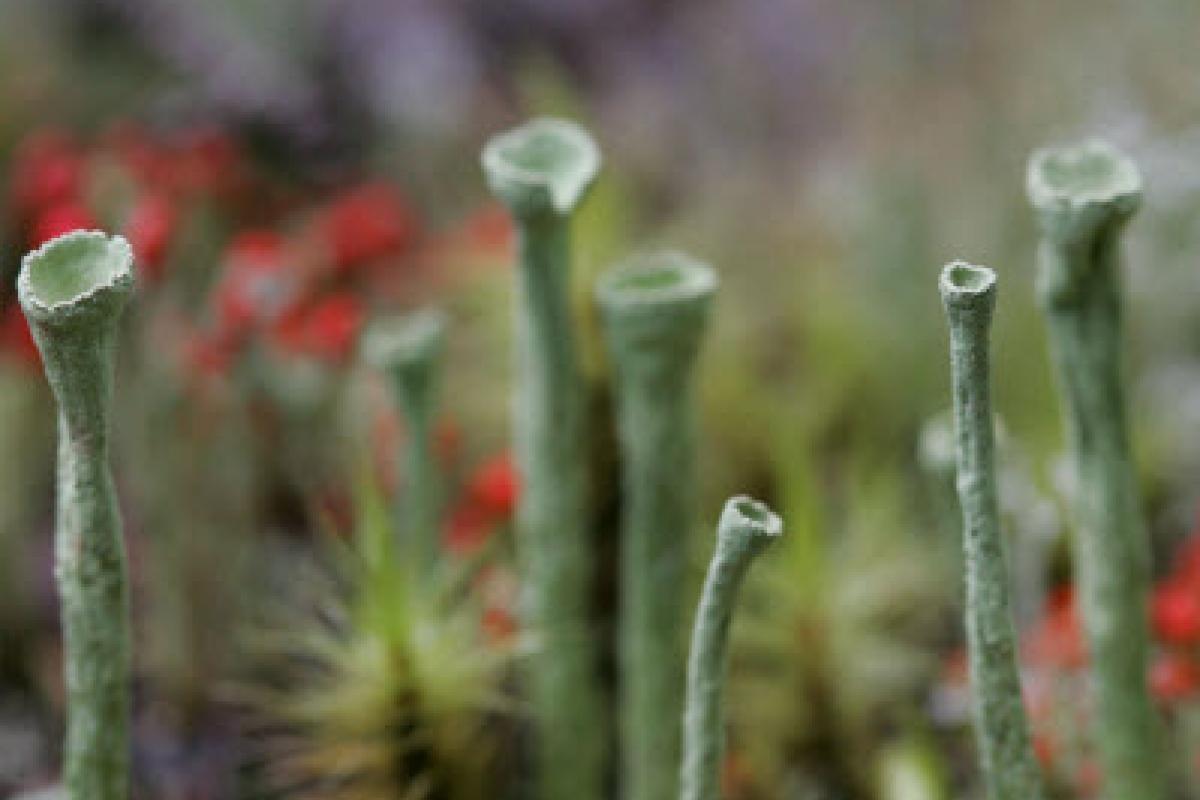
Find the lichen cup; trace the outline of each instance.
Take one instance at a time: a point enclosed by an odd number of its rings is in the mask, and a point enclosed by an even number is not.
[[[134,290],[133,254],[126,240],[96,232],[73,232],[50,241],[24,258],[17,282],[18,293],[58,407],[59,432],[55,546],[55,573],[61,601],[67,704],[64,785],[70,800],[129,800],[129,736],[131,647],[126,566],[121,520],[109,464],[109,435],[117,334],[120,317]]]
[[[565,120],[538,119],[494,137],[483,150],[482,164],[487,183],[512,214],[517,230],[517,375],[514,408],[514,453],[523,486],[516,512],[518,555],[524,582],[522,614],[539,647],[530,660],[529,685],[536,728],[536,760],[540,796],[546,800],[603,800],[609,727],[599,676],[598,651],[591,611],[594,564],[589,540],[588,455],[584,389],[568,295],[571,254],[569,236],[571,217],[598,173],[601,155],[585,129]]]
[[[717,279],[712,268],[681,253],[667,251],[636,256],[601,277],[596,292],[612,367],[623,480],[620,589],[621,734],[624,796],[632,800],[673,800],[677,798],[685,669],[683,585],[694,501],[694,411],[692,401],[692,376]]]

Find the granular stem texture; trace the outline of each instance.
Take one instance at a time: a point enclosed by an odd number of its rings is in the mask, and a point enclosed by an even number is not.
[[[132,256],[128,244],[121,238],[90,232],[66,234],[26,256],[18,279],[19,298],[42,356],[44,368],[58,407],[58,451],[55,538],[55,574],[61,602],[67,706],[67,724],[63,781],[70,800],[129,800],[129,737],[131,648],[126,564],[121,522],[109,463],[109,426],[118,320],[133,290]]]
[[[1153,800],[1165,795],[1159,724],[1147,689],[1149,554],[1131,453],[1121,364],[1120,233],[1140,203],[1141,179],[1132,161],[1110,146],[1093,140],[1076,146],[1042,150],[1032,156],[1027,183],[1042,234],[1039,252],[1038,295],[1049,330],[1049,340],[1065,417],[1073,475],[1071,498],[1075,523],[1074,554],[1083,621],[1092,664],[1095,690],[1094,736],[1098,747],[1104,797],[1108,800]]]
[[[604,797],[607,721],[600,685],[591,609],[594,566],[589,541],[588,463],[584,395],[568,298],[570,258],[569,229],[571,215],[599,168],[599,155],[585,130],[559,120],[538,120],[494,138],[483,151],[483,167],[490,186],[512,212],[518,232],[517,382],[514,409],[514,452],[522,484],[516,515],[518,555],[523,576],[522,614],[538,645],[530,661],[529,688],[537,727],[536,760],[542,800],[599,800]]]
[[[754,558],[783,533],[781,519],[763,504],[742,495],[728,500],[718,526],[716,548],[708,569],[695,619],[687,669],[687,687],[684,718],[684,744],[680,780],[680,800],[720,800],[720,771],[724,748],[723,692],[728,664],[728,647],[731,622],[740,587]]]
[[[690,394],[693,368],[716,279],[710,268],[679,254],[663,253],[639,258],[605,276],[597,292],[612,361],[623,474],[620,613],[621,733],[624,778],[622,796],[631,800],[673,800],[678,794],[685,665],[684,643],[680,634],[686,622],[681,592],[693,506],[693,411]]]
[[[999,519],[993,415],[990,394],[989,339],[996,292],[995,274],[988,269],[959,262],[946,266],[939,285],[949,325],[957,460],[957,489],[962,510],[966,581],[966,621],[973,717],[980,759],[988,800],[1040,800],[1045,797],[1043,782],[1031,747],[1018,670],[1016,639],[1009,601],[1009,586]]]

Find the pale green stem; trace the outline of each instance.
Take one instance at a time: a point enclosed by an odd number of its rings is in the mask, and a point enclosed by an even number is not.
[[[690,401],[692,373],[716,280],[712,269],[679,254],[663,253],[638,259],[602,278],[597,293],[614,370],[618,428],[623,460],[620,647],[622,690],[621,709],[624,776],[622,796],[628,800],[674,800],[678,795],[685,661],[681,631],[685,625],[682,587],[693,507],[693,409]]]
[[[433,449],[433,430],[439,379],[440,363],[445,335],[445,316],[439,311],[427,309],[403,317],[380,320],[365,335],[364,348],[366,358],[387,375],[406,426],[405,455],[405,490],[398,495],[396,517],[404,537],[404,549],[424,571],[437,564],[439,548],[440,489]]]
[[[1008,578],[1000,526],[995,454],[995,428],[990,393],[989,340],[996,293],[995,272],[958,261],[947,266],[941,275],[940,290],[949,325],[957,458],[957,488],[962,511],[966,580],[966,623],[974,724],[988,800],[1037,800],[1045,796],[1043,782],[1032,751],[1019,678],[1016,637],[1010,607]]]
[[[59,434],[56,518],[55,571],[62,608],[67,713],[64,782],[70,800],[129,800],[129,735],[131,650],[126,566],[120,516],[109,465],[109,426],[118,320],[133,290],[132,253],[124,239],[92,232],[67,234],[26,255],[18,279],[19,298],[37,343],[58,408]]]
[[[1049,327],[1050,343],[1065,415],[1073,469],[1072,503],[1075,519],[1075,564],[1096,692],[1094,730],[1099,751],[1104,795],[1109,800],[1151,800],[1165,796],[1159,724],[1147,689],[1148,628],[1147,607],[1149,557],[1129,439],[1122,372],[1119,254],[1121,230],[1141,202],[1141,179],[1135,165],[1113,147],[1094,141],[1075,146],[1035,152],[1028,173],[1028,191],[1043,233],[1039,253],[1038,295]]]
[[[707,573],[695,619],[687,670],[687,689],[684,719],[684,748],[680,779],[680,800],[717,800],[720,796],[720,777],[724,747],[724,713],[722,697],[728,664],[728,642],[732,618],[739,589],[752,560],[782,534],[782,523],[779,517],[763,504],[742,495],[728,500],[718,525],[716,549]]]
[[[591,610],[594,565],[589,544],[588,461],[584,395],[568,299],[570,256],[568,231],[571,214],[598,172],[600,156],[588,133],[574,124],[556,120],[538,120],[493,138],[483,152],[483,168],[490,187],[510,209],[518,229],[517,387],[514,408],[514,451],[522,483],[516,516],[519,556],[524,577],[523,615],[539,646],[531,661],[530,687],[537,726],[537,760],[541,797],[545,800],[598,800],[604,795],[607,728],[599,676]]]

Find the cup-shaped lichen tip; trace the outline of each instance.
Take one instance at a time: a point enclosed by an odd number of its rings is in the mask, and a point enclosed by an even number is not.
[[[50,240],[24,256],[17,283],[19,300],[26,314],[36,321],[49,322],[83,315],[91,311],[110,310],[124,303],[134,287],[133,252],[127,241],[119,235],[109,236],[100,231],[74,231]]]
[[[1090,139],[1077,144],[1048,147],[1035,151],[1030,159],[1027,176],[1027,192],[1031,202],[1038,211],[1047,230],[1080,235],[1090,233],[1096,226],[1113,219],[1121,221],[1131,216],[1141,203],[1142,177],[1134,161],[1117,148],[1101,140]]]
[[[727,501],[720,519],[719,531],[722,538],[751,543],[757,547],[765,547],[782,536],[783,528],[781,517],[770,509],[765,503],[744,495],[737,495]]]
[[[600,301],[605,307],[635,311],[639,309],[651,309],[656,310],[675,305],[686,306],[705,301],[715,292],[718,282],[715,271],[708,265],[676,251],[663,251],[636,256],[603,276],[598,283],[597,294]]]
[[[502,198],[516,216],[535,216],[548,211],[565,216],[576,206],[593,182],[601,166],[601,156],[595,141],[583,127],[573,122],[551,118],[539,118],[493,137],[483,149],[482,164],[488,184],[496,194]]]
[[[406,315],[381,319],[372,324],[365,333],[363,343],[363,354],[368,363],[384,370],[406,364],[427,362],[436,357],[444,342],[447,320],[443,311],[433,308],[425,308]]]
[[[957,309],[985,308],[994,305],[997,281],[995,272],[987,267],[971,264],[964,261],[954,261],[944,267],[939,280],[939,288],[943,301],[948,308]]]

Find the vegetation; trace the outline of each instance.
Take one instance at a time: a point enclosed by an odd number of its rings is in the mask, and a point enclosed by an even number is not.
[[[726,701],[707,704],[702,785],[730,800],[973,800],[1007,790],[1058,799],[1196,796],[1200,719],[1200,597],[1194,479],[1200,460],[1195,283],[1198,142],[1188,81],[1200,11],[1185,2],[1134,8],[1094,2],[735,3],[622,0],[507,5],[253,0],[176,4],[147,0],[0,3],[0,266],[0,443],[14,456],[0,463],[0,796],[64,796],[81,753],[128,758],[128,797],[164,800],[273,800],[288,797],[665,797],[680,792],[687,638],[725,499],[745,492],[779,511],[786,532],[745,576],[728,630]],[[128,241],[138,289],[113,329],[112,401],[102,424],[114,494],[88,511],[118,508],[127,562],[129,669],[112,676],[107,735],[67,748],[82,699],[71,688],[73,599],[56,584],[54,530],[82,518],[56,513],[58,387],[18,290],[22,257],[83,229]],[[993,500],[974,492],[961,515],[946,326],[933,288],[941,263],[962,255],[996,267],[997,310],[990,329],[988,402],[995,411]],[[635,334],[671,317],[609,302],[605,287],[661,263],[675,247],[711,263],[721,290],[688,315],[686,348]],[[514,138],[542,142],[479,167],[480,147]],[[967,427],[976,446],[992,431],[987,413]],[[88,524],[87,543],[112,542],[112,526]],[[119,611],[87,636],[118,634]]]

